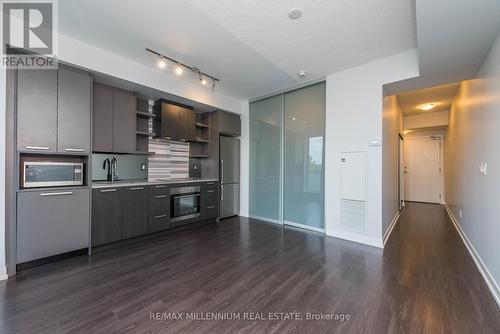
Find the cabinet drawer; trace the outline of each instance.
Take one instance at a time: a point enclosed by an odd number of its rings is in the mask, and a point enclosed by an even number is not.
[[[202,191],[211,190],[217,190],[218,188],[218,182],[216,181],[212,181],[210,182],[202,183],[201,185],[201,189]]]
[[[21,192],[17,194],[17,263],[21,263],[88,247],[89,235],[89,202],[90,198],[88,189],[62,189],[55,191],[48,190]]]
[[[163,213],[165,214],[160,214],[151,216],[149,222],[149,233],[155,232],[167,229],[170,227],[170,219],[168,213]]]
[[[218,208],[216,202],[215,204],[203,205],[202,206],[202,218],[203,220],[214,219],[218,217]]]
[[[170,205],[168,195],[153,195],[155,196],[151,196],[150,207],[150,212],[151,216],[155,216],[163,214],[167,214],[170,212],[169,207]]]
[[[160,184],[162,185],[155,185],[151,186],[151,198],[153,198],[155,196],[161,195],[165,195],[169,196],[169,185],[165,184]]]
[[[203,206],[207,206],[217,204],[218,200],[218,198],[217,191],[213,190],[207,190],[209,191],[204,191],[201,196],[201,205]]]

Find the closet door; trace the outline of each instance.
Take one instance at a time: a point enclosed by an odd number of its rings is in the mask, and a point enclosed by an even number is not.
[[[326,98],[325,83],[320,83],[293,91],[284,94],[284,154],[283,197],[283,219],[285,224],[316,230],[324,230],[324,146]]]
[[[280,196],[281,192],[281,160],[282,150],[281,146],[282,126],[282,95],[279,95],[250,103],[250,175],[249,208],[251,216],[273,221],[281,221],[281,216]]]

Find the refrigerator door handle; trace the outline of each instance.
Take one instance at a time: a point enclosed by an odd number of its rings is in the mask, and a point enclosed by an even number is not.
[[[221,183],[221,202],[224,198],[224,187]]]
[[[222,184],[224,181],[224,160],[222,159],[220,160],[221,170],[221,177],[220,177]]]

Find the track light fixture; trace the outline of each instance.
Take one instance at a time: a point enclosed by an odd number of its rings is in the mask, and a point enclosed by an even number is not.
[[[208,84],[208,79],[212,80],[210,88],[213,92],[215,90],[217,82],[221,81],[220,80],[208,74],[203,72],[197,68],[187,65],[153,50],[146,48],[145,50],[159,57],[157,65],[161,69],[167,68],[167,60],[177,65],[174,70],[176,75],[180,76],[184,73],[184,69],[187,69],[197,74],[199,79],[200,83],[205,86]]]

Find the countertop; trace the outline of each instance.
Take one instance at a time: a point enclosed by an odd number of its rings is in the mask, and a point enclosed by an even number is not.
[[[200,179],[173,179],[169,180],[165,179],[165,180],[160,179],[156,180],[121,180],[112,182],[104,181],[96,181],[92,182],[92,189],[102,188],[117,187],[140,186],[152,185],[171,184],[196,183],[209,182],[217,182],[219,179],[202,178]]]

